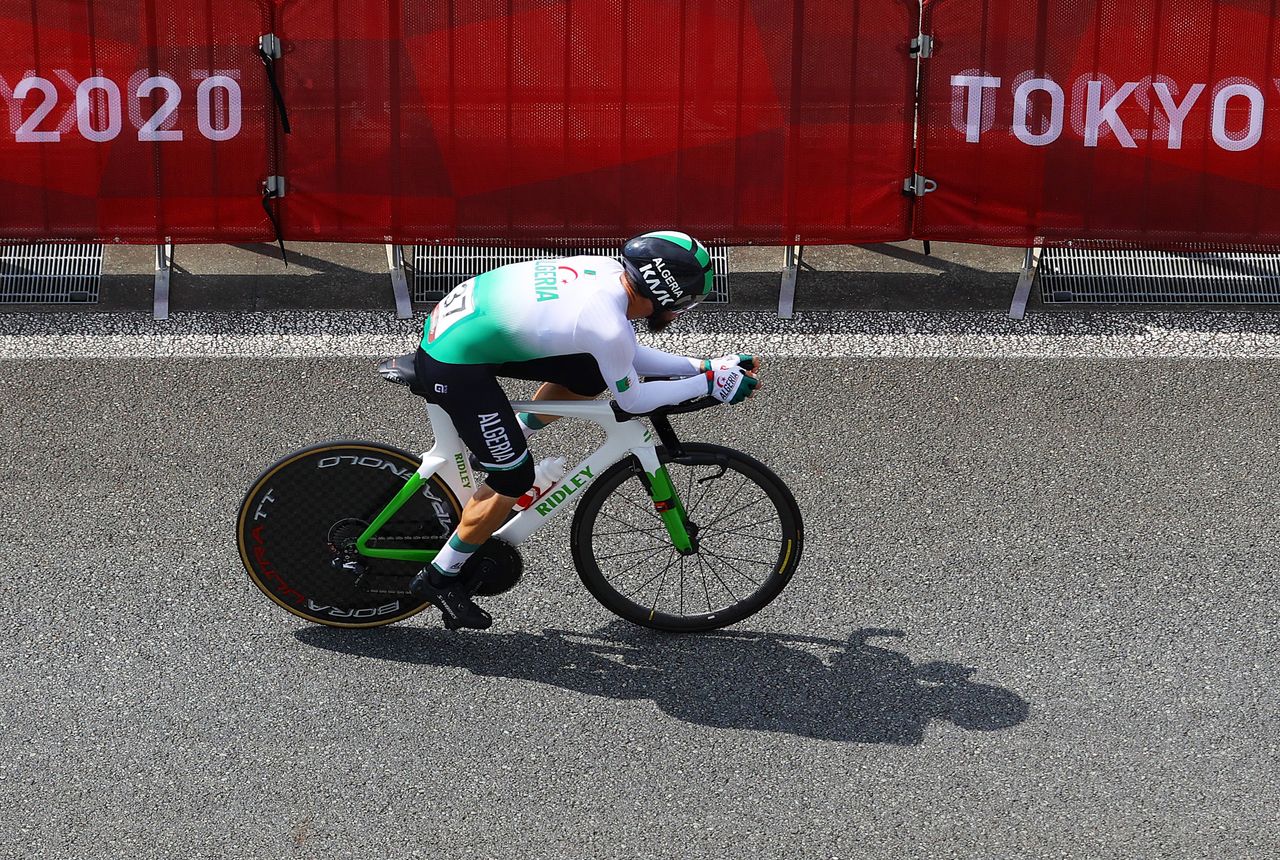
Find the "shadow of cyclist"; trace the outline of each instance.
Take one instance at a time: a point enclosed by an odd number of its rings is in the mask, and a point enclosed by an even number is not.
[[[806,636],[733,632],[681,637],[656,634],[617,621],[596,634],[547,629],[541,636],[521,632],[461,637],[433,629],[397,627],[366,631],[313,627],[296,632],[297,639],[309,645],[368,657],[425,665],[463,668],[479,675],[514,678],[548,684],[594,696],[622,699],[652,699],[663,712],[685,721],[706,726],[780,732],[819,739],[908,746],[920,744],[930,720],[943,719],[969,730],[991,731],[1011,727],[1027,719],[1028,704],[1013,691],[969,680],[976,670],[943,661],[916,665],[899,651],[869,643],[872,638],[905,637],[899,630],[865,629],[855,631],[847,642]]]

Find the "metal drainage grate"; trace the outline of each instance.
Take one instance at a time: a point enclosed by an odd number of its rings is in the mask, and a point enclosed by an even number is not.
[[[0,244],[0,303],[39,303],[43,304],[94,303],[98,301],[102,266],[103,246],[99,244],[50,243],[44,244]]]
[[[529,247],[413,246],[409,264],[413,302],[436,302],[459,283],[502,265],[550,257],[593,255],[617,258],[619,243],[603,244],[577,244],[537,248]],[[705,301],[709,303],[728,303],[730,298],[728,280],[728,245],[707,244],[714,270],[712,292]]]
[[[1165,252],[1100,246],[1096,247],[1044,248],[1040,260],[1038,273],[1041,301],[1045,304],[1110,304],[1133,303],[1205,304],[1280,304],[1280,253],[1235,251],[1207,246],[1189,246],[1186,252]]]

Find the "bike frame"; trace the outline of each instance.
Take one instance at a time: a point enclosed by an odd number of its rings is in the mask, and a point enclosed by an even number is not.
[[[569,498],[585,488],[608,467],[632,453],[644,468],[646,488],[677,550],[687,553],[692,547],[685,510],[656,451],[653,433],[638,420],[618,421],[609,401],[512,401],[513,410],[589,420],[604,429],[606,440],[527,509],[515,515],[493,534],[511,545],[518,545],[567,508]],[[421,466],[359,537],[356,544],[359,555],[426,564],[434,559],[438,550],[391,549],[375,548],[368,545],[391,518],[437,473],[465,508],[477,490],[477,481],[468,464],[467,450],[447,413],[438,405],[427,403],[427,411],[435,439],[433,447],[423,455]]]

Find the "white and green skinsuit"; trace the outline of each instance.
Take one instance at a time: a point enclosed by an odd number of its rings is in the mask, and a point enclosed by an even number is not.
[[[709,393],[701,359],[679,356],[639,345],[631,321],[627,319],[628,294],[621,280],[624,268],[615,258],[580,256],[532,261],[504,266],[457,285],[436,307],[426,322],[420,347],[435,360],[446,364],[495,365],[563,355],[588,354],[594,358],[606,383],[622,409],[635,415]],[[667,381],[640,382],[639,376],[683,377]]]

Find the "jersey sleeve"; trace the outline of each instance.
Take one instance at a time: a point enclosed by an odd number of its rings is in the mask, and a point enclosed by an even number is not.
[[[574,337],[579,348],[593,356],[609,389],[622,409],[628,413],[641,414],[662,406],[671,405],[708,394],[706,375],[699,373],[676,380],[641,382],[636,365],[639,348],[631,324],[616,312],[598,305],[587,305],[581,310]],[[687,359],[652,350],[650,352],[680,360],[680,374],[694,373]],[[669,367],[677,367],[675,362],[663,360]],[[646,374],[656,372],[646,363]]]
[[[668,353],[642,345],[638,345],[633,364],[641,376],[657,376],[686,377],[702,373],[702,359]]]

